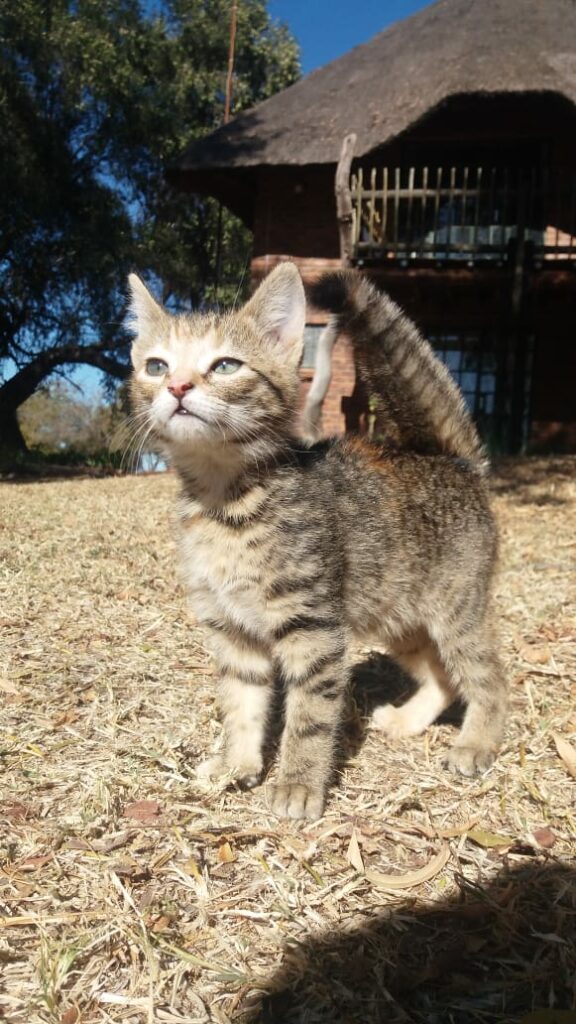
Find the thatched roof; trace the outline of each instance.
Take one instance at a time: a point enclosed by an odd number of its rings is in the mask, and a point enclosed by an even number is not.
[[[191,145],[179,163],[180,170],[278,165],[335,163],[343,136],[352,131],[357,134],[356,154],[360,156],[391,140],[449,97],[460,94],[556,92],[576,104],[576,0],[438,0],[424,10],[396,24],[268,100],[237,116],[227,125]]]
[[[229,124],[192,143],[168,176],[176,186],[217,196],[249,222],[254,190],[254,171],[259,166],[336,164],[344,135],[356,132],[355,157],[360,157],[391,141],[454,96],[541,93],[560,95],[576,106],[576,0],[437,0],[422,11],[394,25],[266,101],[235,117]]]

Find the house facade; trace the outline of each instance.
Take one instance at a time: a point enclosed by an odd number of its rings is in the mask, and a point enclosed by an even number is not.
[[[353,132],[356,138],[348,186],[352,209],[350,262],[364,271],[413,317],[455,376],[487,442],[496,451],[576,450],[576,5],[570,0],[442,0],[382,33],[191,146],[170,176],[177,186],[217,197],[239,215],[253,231],[252,285],[284,258],[295,260],[308,283],[325,269],[342,266],[334,183],[343,138]],[[326,433],[369,429],[368,397],[356,387],[351,353],[343,336],[334,346],[331,384],[324,403],[323,426]],[[315,343],[326,317],[310,310],[302,372],[304,390],[313,377]]]

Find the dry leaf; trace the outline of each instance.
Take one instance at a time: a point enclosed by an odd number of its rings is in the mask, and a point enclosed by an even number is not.
[[[156,821],[161,812],[161,806],[158,802],[151,800],[142,800],[131,803],[125,806],[123,813],[124,817],[136,820],[145,823],[150,823]]]
[[[164,931],[171,925],[173,919],[169,916],[162,914],[155,919],[151,925],[151,932],[158,933]]]
[[[441,871],[450,857],[450,851],[448,846],[444,845],[436,856],[426,865],[419,869],[401,875],[397,874],[385,874],[368,869],[365,873],[366,878],[378,887],[395,890],[411,888],[428,881]]]
[[[514,842],[514,838],[480,829],[473,829],[467,833],[467,837],[481,847],[489,849],[510,847]]]
[[[224,842],[218,847],[218,851],[217,855],[218,859],[221,863],[231,863],[236,860],[236,856],[228,842]]]
[[[57,728],[63,725],[68,724],[74,723],[78,719],[78,715],[76,711],[70,709],[64,712],[63,712],[56,717],[53,721],[53,727]]]
[[[519,649],[519,654],[522,659],[528,663],[534,665],[547,664],[551,657],[551,652],[548,645],[526,645]]]
[[[34,811],[31,807],[20,802],[16,801],[10,803],[0,804],[0,818],[4,818],[14,823],[23,822],[35,816]]]
[[[546,827],[535,829],[532,834],[537,843],[542,847],[546,849],[550,848],[555,844],[557,837],[550,829]]]
[[[65,849],[70,850],[87,851],[91,852],[93,850],[93,846],[91,842],[80,837],[72,837],[66,844]]]
[[[51,862],[53,858],[52,853],[47,855],[42,855],[29,857],[18,863],[19,870],[24,871],[35,871],[46,865],[47,863]]]
[[[569,773],[576,779],[576,749],[562,737],[558,733],[554,733],[553,736],[557,751]]]
[[[353,827],[346,855],[348,861],[355,869],[359,874],[364,874],[365,870],[357,836],[357,830]]]
[[[70,1007],[63,1013],[60,1019],[60,1024],[77,1024],[80,1020],[80,1015],[79,1010],[75,1007]]]

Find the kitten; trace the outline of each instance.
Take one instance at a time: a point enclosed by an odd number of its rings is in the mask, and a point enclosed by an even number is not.
[[[394,738],[421,732],[458,696],[468,704],[462,729],[448,757],[449,768],[470,775],[491,765],[501,741],[505,716],[505,689],[490,622],[490,584],[496,551],[496,533],[482,476],[484,454],[457,388],[413,326],[387,297],[353,272],[326,276],[312,292],[312,300],[332,311],[351,338],[359,370],[371,387],[389,390],[392,406],[380,395],[382,414],[387,415],[396,450],[351,437],[307,446],[294,437],[306,306],[302,282],[294,264],[284,263],[273,271],[242,310],[222,315],[171,315],[159,306],[137,277],[130,276],[134,332],[132,394],[136,409],[165,448],[181,480],[181,561],[193,610],[206,631],[220,674],[220,705],[225,737],[223,756],[213,771],[230,771],[242,786],[257,786],[264,770],[262,749],[276,680],[284,690],[285,714],[276,785],[270,787],[270,806],[279,816],[318,818],[323,812],[348,679],[346,651],[350,638],[382,644],[412,673],[420,687],[402,708],[387,706],[376,712],[376,724]]]

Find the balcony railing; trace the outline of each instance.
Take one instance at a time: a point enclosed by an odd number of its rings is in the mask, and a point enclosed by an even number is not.
[[[392,168],[384,167],[365,172],[360,168],[351,181],[353,212],[353,258],[357,263],[390,259],[405,262],[456,261],[502,263],[513,258],[522,245],[522,259],[529,259],[536,265],[552,260],[576,261],[576,172],[571,170],[547,171],[485,167]]]

